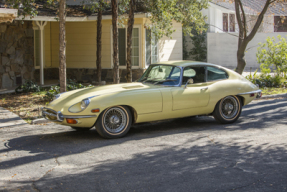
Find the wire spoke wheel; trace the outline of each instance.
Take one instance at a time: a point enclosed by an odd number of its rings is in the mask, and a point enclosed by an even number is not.
[[[222,115],[225,119],[230,119],[234,118],[237,114],[239,110],[239,106],[238,102],[235,97],[230,96],[226,96],[228,97],[225,97],[221,103],[220,108]]]
[[[126,127],[127,123],[127,115],[123,109],[117,107],[113,107],[113,108],[108,109],[104,115],[103,119],[104,123],[103,121],[104,126],[108,132],[113,133],[120,133]]]
[[[232,123],[236,121],[239,117],[241,113],[242,109],[242,102],[243,102],[240,97],[230,95],[225,97],[218,102],[213,113],[214,118],[219,122],[224,124],[227,123]]]

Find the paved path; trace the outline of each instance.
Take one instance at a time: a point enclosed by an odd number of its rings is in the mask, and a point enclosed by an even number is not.
[[[22,125],[4,128],[0,128],[0,191],[105,191],[184,191],[231,191],[254,192],[287,191],[287,100],[283,99],[254,101],[244,108],[241,118],[235,124],[225,125],[219,124],[211,117],[186,118],[138,126],[132,129],[126,137],[113,140],[102,139],[94,130],[82,133],[75,132],[68,127],[51,124],[45,126],[29,125]]]
[[[13,127],[28,124],[23,120],[17,115],[9,111],[4,109],[5,108],[0,107],[0,128],[7,127]]]

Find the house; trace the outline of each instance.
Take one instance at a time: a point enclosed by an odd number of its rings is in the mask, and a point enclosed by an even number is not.
[[[202,11],[205,16],[207,16],[207,24],[209,25],[206,42],[207,46],[207,62],[221,65],[231,69],[235,69],[237,62],[238,34],[238,26],[235,11],[235,5],[232,1],[212,0],[209,4],[209,8]],[[276,37],[279,35],[287,37],[287,3],[277,3],[270,7],[265,15],[264,20],[259,29],[258,32],[254,38],[248,45],[246,55],[246,60],[247,64],[244,70],[253,71],[260,67],[257,62],[256,55],[258,43],[266,41],[267,37]],[[255,23],[258,16],[265,4],[266,0],[242,0],[248,23],[247,27],[250,31]],[[190,43],[189,48],[193,47]]]
[[[27,80],[32,79],[43,84],[46,80],[59,80],[59,22],[55,19],[57,9],[53,7],[46,7],[40,0],[36,6],[38,6],[38,13],[37,17],[31,18],[27,15],[22,22],[22,18],[16,18],[13,22],[0,24],[1,39],[0,40],[0,88],[10,88],[22,83]],[[85,9],[78,3],[81,1],[67,0],[67,6],[66,29],[66,56],[67,78],[88,81],[96,81],[96,39],[97,15]],[[141,11],[140,5],[137,5],[133,32],[132,59],[133,80],[138,79],[150,64],[159,61],[178,60],[182,60],[182,28],[181,24],[174,22],[173,27],[177,30],[172,35],[172,39],[168,38],[163,38],[152,44],[154,39],[149,30],[145,28],[145,24],[149,22],[148,14]],[[111,10],[107,10],[103,12],[102,29],[102,81],[112,82],[113,78],[112,44],[113,40],[112,35],[112,23]],[[119,28],[119,61],[121,82],[125,82],[126,66],[126,46],[127,26],[125,25]],[[0,13],[7,9],[1,4]]]

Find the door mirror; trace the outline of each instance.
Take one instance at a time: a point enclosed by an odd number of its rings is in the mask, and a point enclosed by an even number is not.
[[[194,82],[192,78],[191,78],[189,79],[188,79],[186,83],[184,88],[186,88],[188,84],[193,84]]]

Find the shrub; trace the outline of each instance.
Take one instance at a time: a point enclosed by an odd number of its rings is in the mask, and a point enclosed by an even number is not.
[[[279,76],[282,75],[282,71],[285,77],[286,76],[287,68],[287,51],[286,53],[287,47],[287,40],[279,35],[277,37],[279,41],[276,44],[276,40],[273,36],[272,38],[268,37],[265,43],[259,43],[259,45],[258,50],[256,55],[258,63],[260,64],[261,71],[262,73],[267,74],[271,72],[271,69],[275,69],[274,70]]]
[[[276,75],[272,75],[268,73],[262,73],[261,75],[257,75],[257,70],[256,70],[253,75],[249,74],[246,78],[254,84],[259,86],[260,88],[269,87],[286,87],[287,84],[286,79],[281,76],[277,74]]]
[[[92,87],[93,87],[92,85],[84,86],[83,84],[74,82],[73,80],[69,79],[68,78],[67,83],[68,83],[66,87],[68,92],[69,91],[83,88]],[[56,86],[51,86],[51,88],[47,91],[46,95],[46,99],[51,100],[52,100],[54,96],[60,93],[60,86],[58,85]]]
[[[16,93],[21,93],[25,92],[23,93],[30,92],[39,92],[43,89],[41,87],[36,84],[38,83],[36,83],[31,80],[27,80],[23,85],[18,86],[15,90]]]

